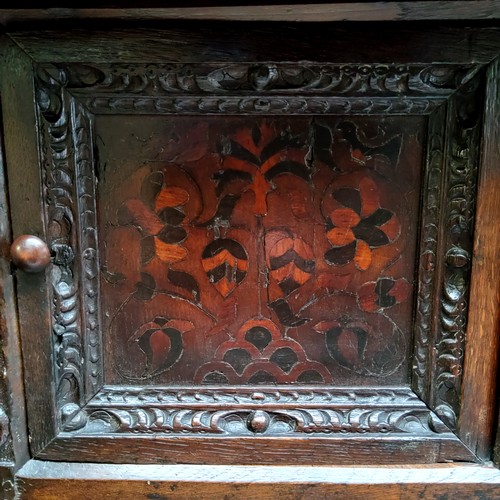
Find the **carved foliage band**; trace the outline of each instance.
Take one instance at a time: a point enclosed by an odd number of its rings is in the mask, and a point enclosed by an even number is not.
[[[167,114],[265,114],[269,113],[310,114],[428,114],[451,95],[459,86],[470,79],[477,70],[478,66],[446,64],[424,65],[420,64],[408,65],[389,64],[355,65],[296,63],[265,63],[209,64],[205,65],[183,64],[92,65],[73,63],[57,69],[69,90],[92,112],[101,114],[142,113]],[[53,66],[43,66],[53,73]]]
[[[100,353],[97,282],[97,244],[95,230],[95,203],[90,118],[83,108],[76,103],[64,89],[65,78],[61,71],[57,78],[40,68],[36,75],[36,93],[41,140],[42,171],[48,244],[53,255],[53,264],[50,269],[50,280],[52,284],[52,324],[56,365],[56,396],[60,407],[69,404],[84,404],[100,385]],[[84,369],[83,359],[89,362]]]
[[[258,392],[242,389],[231,391],[194,390],[166,391],[154,388],[150,391],[105,389],[75,418],[65,430],[78,430],[82,434],[99,432],[120,433],[160,433],[165,434],[192,433],[234,435],[251,435],[255,434],[276,435],[300,433],[342,434],[346,433],[365,434],[410,434],[426,436],[449,433],[447,428],[411,391],[403,389],[327,390],[277,390]]]
[[[406,65],[394,64],[326,64],[322,65],[307,63],[228,63],[222,64],[147,64],[94,66],[86,64],[69,64],[65,67],[67,86],[77,92],[83,89],[92,89],[93,94],[112,93],[149,95],[166,94],[216,94],[269,92],[275,94],[286,93],[344,95],[350,96],[449,95],[476,72],[477,68],[472,65],[463,66],[450,64],[431,65],[415,64]]]
[[[425,399],[448,426],[455,429],[459,411],[470,277],[470,263],[472,252],[477,174],[479,155],[479,138],[481,123],[481,78],[478,76],[465,85],[458,93],[451,98],[446,108],[446,127],[444,123],[444,109],[432,116],[430,124],[426,192],[423,208],[418,302],[417,300],[416,345],[414,364],[414,387]],[[445,128],[448,141],[438,133]]]

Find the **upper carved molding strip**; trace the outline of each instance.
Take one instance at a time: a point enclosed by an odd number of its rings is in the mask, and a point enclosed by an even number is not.
[[[63,85],[77,93],[146,95],[155,96],[165,94],[248,94],[262,93],[277,94],[375,96],[447,96],[472,78],[479,68],[475,65],[437,64],[430,65],[416,64],[406,65],[370,64],[333,64],[321,65],[310,63],[273,63],[252,64],[248,63],[220,64],[111,64],[107,65],[69,64],[59,67],[44,65],[45,69],[64,77]]]

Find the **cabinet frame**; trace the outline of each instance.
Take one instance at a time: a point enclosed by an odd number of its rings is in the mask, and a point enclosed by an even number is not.
[[[304,88],[290,89],[278,95],[271,88],[255,89],[245,97],[220,94],[216,88],[204,95],[134,95],[124,90],[113,92],[78,83],[78,76],[94,68],[109,72],[108,54],[91,55],[106,38],[119,67],[148,56],[157,65],[168,54],[176,64],[202,66],[201,62],[183,60],[176,38],[189,37],[188,27],[149,35],[131,33],[124,52],[112,51],[119,33],[98,34],[82,54],[70,45],[78,39],[74,35],[19,33],[11,36],[24,50],[10,44],[3,53],[8,68],[2,80],[4,114],[9,122],[18,117],[18,125],[5,130],[6,158],[12,206],[24,206],[24,211],[12,214],[14,234],[33,233],[48,239],[54,262],[45,277],[16,274],[32,455],[45,460],[164,463],[211,463],[219,446],[218,463],[261,463],[332,464],[332,453],[336,454],[335,464],[363,463],[375,452],[379,463],[462,461],[480,461],[490,454],[498,342],[494,328],[488,329],[478,311],[493,299],[478,294],[489,272],[480,265],[483,252],[496,252],[484,238],[491,235],[491,224],[484,216],[492,212],[491,195],[483,197],[499,155],[494,146],[498,83],[498,62],[490,63],[498,53],[498,31],[476,31],[467,58],[452,53],[459,34],[449,29],[443,36],[449,57],[427,54],[426,60],[387,63],[386,45],[367,60],[349,64],[347,42],[339,63],[324,52],[312,60],[309,46],[298,47],[297,61],[307,60],[311,66],[334,66],[340,70],[378,76],[382,68],[387,81],[400,79],[404,91],[392,93],[383,88],[350,92],[340,87],[324,96],[319,89],[304,97]],[[279,114],[292,108],[292,113],[345,114],[347,107],[351,114],[411,113],[428,115],[428,130],[418,276],[414,362],[412,388],[230,388],[155,388],[103,387],[99,359],[97,248],[94,243],[95,211],[93,176],[92,122],[94,113],[218,113]],[[262,57],[263,45],[247,48],[241,61],[214,49],[212,56],[222,68],[237,62],[251,72],[255,66],[277,65],[277,60]],[[173,420],[162,427],[153,419],[161,411],[186,415],[206,412],[205,425],[197,428],[194,420]],[[345,418],[343,428],[336,416],[320,426],[313,422],[318,408]],[[272,435],[272,424],[282,419],[293,423],[291,435]],[[226,421],[238,417],[250,434],[228,434]],[[154,38],[171,42],[152,54],[144,49]],[[484,411],[479,425],[473,415],[478,404]],[[55,56],[53,49],[65,41],[68,46]],[[448,396],[450,392],[460,395],[460,403]],[[214,48],[225,38],[211,38]],[[455,240],[457,226],[461,232],[458,247]],[[423,33],[415,31],[412,36],[419,40]],[[478,208],[474,205],[479,181]],[[355,416],[373,414],[364,421]],[[100,427],[91,423],[97,414]],[[161,437],[148,437],[156,429]],[[423,430],[414,430],[415,420]],[[40,317],[32,316],[41,307]],[[263,29],[263,39],[271,35]],[[241,45],[233,50],[241,55]],[[24,101],[15,96],[31,96]],[[479,223],[474,234],[475,216]]]

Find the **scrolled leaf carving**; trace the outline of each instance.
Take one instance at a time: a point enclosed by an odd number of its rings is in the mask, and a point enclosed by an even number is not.
[[[448,95],[465,81],[476,70],[473,65],[375,64],[343,64],[285,63],[269,62],[257,64],[248,63],[222,64],[136,64],[132,65],[114,64],[99,67],[87,64],[69,64],[64,67],[64,72],[68,87],[80,92],[90,91],[105,93],[117,92],[141,94],[164,93],[188,93],[192,94],[242,92],[299,92],[303,94],[331,94],[372,95],[376,94],[389,95],[427,94]]]
[[[64,405],[70,404],[79,406],[100,387],[100,359],[98,276],[98,261],[95,212],[94,165],[91,142],[92,124],[90,116],[67,92],[65,87],[68,83],[67,73],[62,69],[51,67],[46,68],[38,67],[35,80],[38,116],[41,138],[41,147],[44,207],[47,224],[47,238],[53,257],[49,272],[52,302],[52,328],[54,335],[54,357],[56,361],[56,396],[59,404]],[[94,367],[84,371],[84,358]]]

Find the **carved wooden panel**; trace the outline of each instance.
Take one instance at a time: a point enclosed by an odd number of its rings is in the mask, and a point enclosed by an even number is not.
[[[127,121],[113,116],[96,119],[96,141],[101,171],[98,188],[101,265],[105,268],[101,281],[107,383],[202,384],[284,384],[387,385],[404,383],[408,379],[415,252],[418,209],[424,118],[295,117],[235,118],[198,117],[135,118]]]
[[[35,63],[33,69],[44,232],[52,252],[44,305],[50,324],[45,371],[51,403],[44,411],[54,429],[33,444],[34,454],[43,459],[200,463],[334,463],[367,463],[376,455],[377,463],[463,461],[478,460],[457,433],[461,395],[484,86],[480,64],[345,64],[318,62],[249,61],[232,53],[232,61],[193,62],[188,56],[165,57],[165,63]]]

